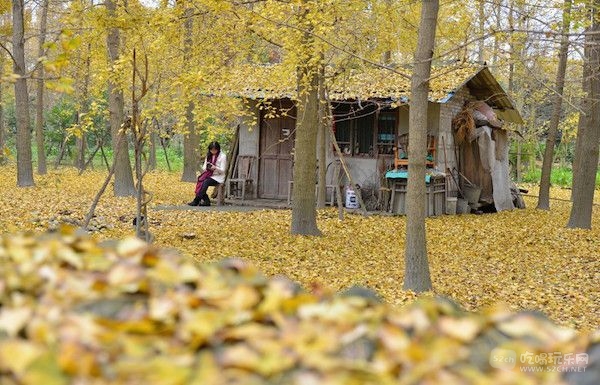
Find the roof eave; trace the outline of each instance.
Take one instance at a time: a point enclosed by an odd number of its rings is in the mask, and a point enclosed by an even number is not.
[[[522,117],[509,96],[499,83],[497,81],[487,66],[483,66],[471,76],[468,78],[453,91],[448,93],[447,96],[437,101],[439,103],[446,103],[450,101],[458,91],[466,86],[476,78],[479,77],[484,77],[483,81],[492,91],[492,95],[500,96],[503,100],[502,101],[503,106],[499,108],[498,106],[493,106],[495,112],[500,118],[506,121],[518,124],[524,124]]]

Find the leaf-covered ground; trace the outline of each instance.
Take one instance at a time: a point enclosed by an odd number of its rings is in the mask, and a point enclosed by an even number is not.
[[[513,308],[540,310],[560,324],[582,330],[598,329],[600,325],[600,207],[594,207],[593,230],[569,230],[564,228],[569,212],[569,203],[553,201],[551,213],[534,210],[535,201],[527,198],[528,209],[489,215],[444,216],[427,220],[429,257],[435,293],[449,296],[471,311],[501,301]],[[283,274],[314,290],[322,290],[322,285],[336,290],[355,285],[372,287],[392,304],[412,301],[414,294],[402,291],[405,217],[347,215],[343,222],[338,221],[336,210],[328,209],[319,212],[319,226],[325,235],[319,238],[289,236],[289,210],[242,212],[209,212],[198,210],[149,210],[150,226],[158,245],[176,248],[198,261],[211,261],[234,256],[248,259],[269,275]],[[36,187],[21,190],[15,187],[15,168],[0,167],[0,233],[28,230],[43,230],[65,221],[82,220],[105,176],[104,171],[88,172],[82,176],[69,169],[54,171],[43,177],[36,176]],[[134,233],[130,222],[136,212],[133,198],[113,198],[110,189],[102,199],[96,211],[95,227],[103,228],[95,233],[98,238],[119,238]],[[183,204],[191,199],[193,184],[179,182],[179,174],[156,172],[147,175],[146,186],[154,195],[153,205]],[[569,190],[553,190],[551,196],[568,199]],[[195,238],[183,237],[191,233],[197,234]]]
[[[249,264],[237,258],[199,266],[171,250],[154,248],[135,238],[98,243],[63,226],[59,232],[38,236],[24,235],[0,235],[0,385],[105,385],[252,385],[273,384],[306,385],[438,385],[595,385],[600,375],[597,363],[600,350],[600,336],[561,328],[532,312],[514,314],[499,305],[477,313],[467,313],[447,298],[426,298],[398,308],[379,302],[371,292],[357,289],[336,295],[324,292],[308,294],[296,283],[284,277],[266,277]]]

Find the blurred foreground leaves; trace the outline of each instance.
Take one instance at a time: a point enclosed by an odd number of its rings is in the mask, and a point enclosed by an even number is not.
[[[199,267],[174,251],[151,247],[134,238],[98,243],[63,226],[59,232],[42,236],[16,235],[0,237],[0,384],[362,384],[560,384],[562,380],[559,371],[522,372],[518,359],[515,368],[496,369],[489,363],[494,349],[505,349],[520,354],[581,353],[599,345],[600,337],[562,329],[535,313],[511,313],[501,306],[486,309],[478,314],[465,312],[449,299],[427,297],[401,308],[382,303],[367,291],[353,290],[358,294],[335,295],[324,289],[318,294],[305,293],[298,284],[283,276],[268,278],[241,259],[229,259]]]

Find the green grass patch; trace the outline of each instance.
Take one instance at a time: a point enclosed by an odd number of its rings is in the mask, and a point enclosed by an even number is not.
[[[551,176],[551,184],[555,186],[566,187],[572,187],[573,177],[572,169],[568,167],[558,167],[552,169]],[[541,177],[541,168],[535,168],[524,172],[522,178],[524,182],[528,183],[532,183],[539,184]],[[600,188],[600,169],[596,175],[596,186]]]

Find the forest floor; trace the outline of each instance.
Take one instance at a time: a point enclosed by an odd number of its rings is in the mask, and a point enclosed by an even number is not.
[[[539,310],[559,324],[581,330],[600,329],[600,206],[594,206],[592,230],[566,230],[570,206],[569,202],[551,201],[552,210],[548,212],[535,210],[535,198],[526,197],[527,209],[484,215],[441,216],[427,219],[428,249],[434,293],[450,297],[469,310],[477,310],[499,302],[507,303],[513,310]],[[255,264],[268,275],[282,274],[298,281],[310,290],[326,287],[336,291],[356,284],[373,288],[389,303],[400,304],[412,301],[416,295],[402,290],[404,262],[404,238],[406,218],[402,216],[374,216],[346,215],[344,222],[338,220],[336,209],[319,210],[318,223],[324,237],[302,237],[289,235],[291,210],[220,211],[194,210],[157,210],[150,208],[149,215],[150,229],[157,245],[175,248],[199,262],[212,261],[227,257],[241,257]],[[65,222],[82,221],[106,175],[104,171],[89,171],[79,177],[74,169],[51,170],[46,176],[35,176],[36,187],[22,189],[16,188],[16,169],[12,166],[0,167],[0,233],[28,231],[44,231]],[[93,234],[100,239],[121,238],[135,234],[131,221],[135,215],[135,198],[114,198],[110,187],[97,206],[94,226],[100,229]],[[152,207],[183,205],[192,198],[193,184],[180,182],[180,173],[152,172],[146,176],[145,187],[153,193]],[[552,189],[551,196],[569,200],[570,190]],[[530,194],[537,194],[534,186]]]

